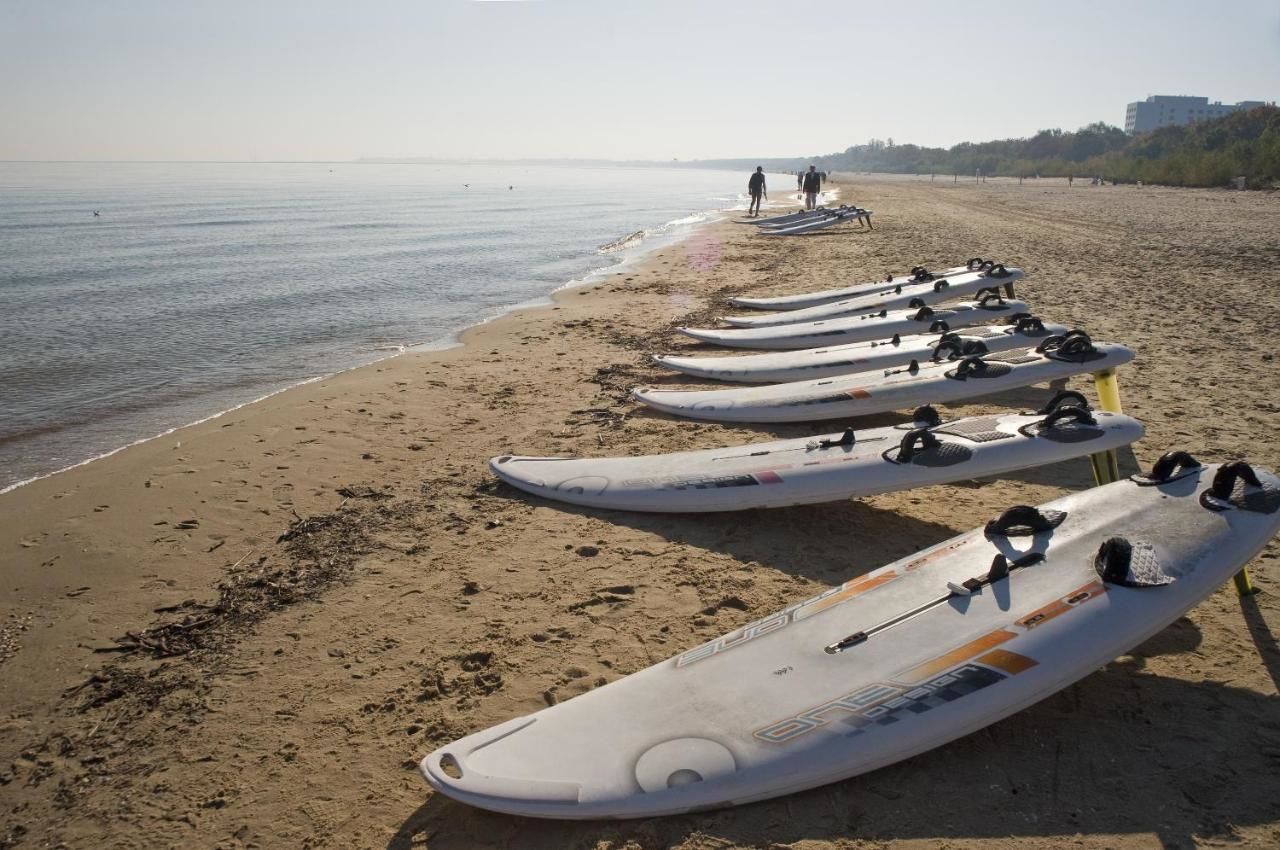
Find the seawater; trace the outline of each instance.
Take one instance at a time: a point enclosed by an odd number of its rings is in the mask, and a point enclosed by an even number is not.
[[[744,208],[745,173],[688,169],[466,164],[280,163],[0,163],[0,491],[328,373],[363,365],[415,346],[446,345],[463,329],[676,239],[723,210]]]

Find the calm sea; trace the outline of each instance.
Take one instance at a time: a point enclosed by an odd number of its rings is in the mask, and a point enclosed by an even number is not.
[[[214,164],[0,163],[0,491],[315,377],[374,361],[415,345],[446,345],[458,331],[676,238],[720,209],[742,208],[746,174],[682,169],[445,164]],[[623,247],[605,247],[637,232]]]

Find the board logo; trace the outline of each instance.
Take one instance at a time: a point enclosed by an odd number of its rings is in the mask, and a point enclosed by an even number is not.
[[[752,735],[761,741],[783,744],[837,720],[851,728],[847,735],[861,734],[873,727],[890,725],[910,716],[924,713],[1037,666],[1036,659],[998,647],[1019,634],[1007,629],[998,629],[895,675],[914,685],[894,681],[875,683],[755,731]],[[1024,633],[1068,612],[1106,593],[1106,587],[1099,582],[1091,582],[1014,622]]]
[[[858,735],[875,726],[886,726],[897,722],[905,716],[921,714],[1008,678],[1007,674],[972,663],[968,663],[923,683],[914,686],[895,683],[875,683],[855,692],[755,732],[755,738],[771,743],[784,743],[837,720],[848,728],[847,735]]]

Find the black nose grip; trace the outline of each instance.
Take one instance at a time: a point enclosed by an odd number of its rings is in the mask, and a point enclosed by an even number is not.
[[[1010,508],[985,525],[984,534],[989,537],[996,536],[1029,536],[1056,528],[1067,517],[1064,512],[1054,511],[1046,514],[1031,506],[1019,505]]]
[[[1041,415],[1048,415],[1058,408],[1063,406],[1067,402],[1071,402],[1070,406],[1089,409],[1090,405],[1084,395],[1075,390],[1060,390],[1048,402],[1036,412]]]
[[[978,356],[970,356],[963,360],[956,369],[953,374],[954,379],[965,380],[972,374],[976,374],[984,371],[988,368],[988,364]]]
[[[1063,406],[1047,416],[1041,423],[1041,428],[1053,428],[1064,422],[1069,422],[1074,424],[1097,425],[1096,421],[1089,410],[1071,406]]]
[[[964,356],[962,345],[958,340],[944,339],[934,349],[931,359],[934,362],[940,362],[944,360],[954,360]]]
[[[1151,481],[1161,482],[1166,481],[1177,472],[1202,466],[1196,458],[1184,451],[1170,451],[1161,456],[1153,466],[1148,477]]]
[[[912,415],[912,421],[916,423],[924,423],[925,427],[935,427],[941,424],[941,418],[936,409],[929,405],[925,405],[916,409]]]
[[[926,428],[919,428],[908,432],[902,439],[896,459],[897,463],[909,463],[917,452],[924,451],[937,446],[941,443],[936,436]]]
[[[1132,560],[1132,544],[1123,537],[1110,537],[1102,543],[1095,558],[1095,568],[1098,574],[1105,582],[1113,584],[1125,584]]]
[[[1222,465],[1215,475],[1211,489],[1212,495],[1216,498],[1225,501],[1230,499],[1237,480],[1242,480],[1253,487],[1262,487],[1261,483],[1251,466],[1241,460]]]

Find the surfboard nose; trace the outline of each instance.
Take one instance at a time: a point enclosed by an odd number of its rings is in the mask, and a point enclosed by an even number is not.
[[[706,331],[705,329],[701,329],[685,327],[678,327],[674,330],[679,333],[701,342],[715,341],[715,333]]]
[[[653,393],[660,392],[647,387],[636,387],[631,392],[631,400],[653,407],[661,406],[653,401]]]
[[[568,804],[579,802],[581,785],[573,781],[491,775],[480,772],[471,762],[470,756],[477,751],[518,733],[537,722],[535,717],[523,716],[469,736],[430,753],[419,764],[420,773],[432,787],[461,801],[497,810],[518,811],[521,803],[544,804]]]

